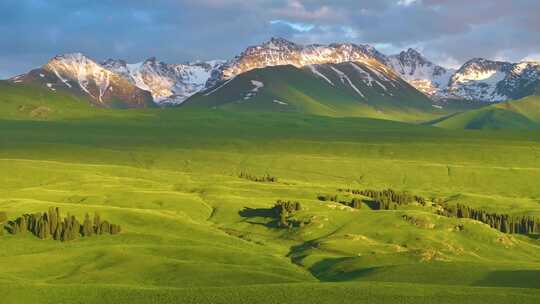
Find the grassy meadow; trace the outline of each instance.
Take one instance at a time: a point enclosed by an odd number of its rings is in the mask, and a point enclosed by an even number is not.
[[[27,89],[21,99],[19,89],[7,86],[0,100],[0,208],[11,220],[24,213],[43,212],[53,206],[82,218],[87,213],[97,212],[122,226],[122,233],[63,242],[41,240],[29,234],[0,236],[0,291],[3,303],[440,303],[540,303],[540,242],[537,235],[507,235],[477,221],[440,216],[431,207],[409,206],[393,210],[352,209],[337,203],[318,201],[318,194],[338,194],[337,188],[405,190],[428,198],[437,198],[502,213],[540,217],[540,134],[533,131],[495,131],[455,130],[366,118],[348,118],[313,116],[294,113],[246,113],[217,109],[161,109],[117,111],[92,108],[69,98]],[[277,229],[264,211],[280,199],[299,201],[303,209],[293,216],[308,223],[301,228]],[[269,174],[278,178],[278,182],[264,183],[238,177],[243,172],[258,176]]]

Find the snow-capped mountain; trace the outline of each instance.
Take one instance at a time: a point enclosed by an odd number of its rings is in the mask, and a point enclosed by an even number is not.
[[[540,62],[525,61],[513,65],[512,68],[503,81],[499,83],[497,90],[498,89],[499,94],[502,94],[514,99],[522,98],[534,94],[540,94]]]
[[[255,69],[273,66],[292,65],[299,68],[324,64],[337,64],[347,62],[357,62],[373,66],[384,65],[388,67],[414,87],[436,101],[442,99],[462,99],[474,101],[497,102],[509,99],[523,97],[523,92],[528,92],[539,86],[538,63],[512,63],[492,61],[484,59],[474,59],[469,61],[457,70],[445,68],[430,61],[417,51],[413,49],[409,49],[398,54],[387,56],[381,53],[371,46],[367,45],[346,44],[314,45],[301,45],[279,38],[273,38],[260,45],[249,47],[238,56],[224,64],[213,72],[205,88],[209,90],[243,73]]]
[[[38,83],[54,91],[61,89],[72,91],[78,94],[88,95],[95,105],[107,107],[147,107],[153,105],[152,98],[149,92],[140,89],[121,76],[107,69],[80,53],[74,53],[56,56],[46,64],[40,68],[33,70],[26,74],[18,76],[12,79],[13,82],[25,82]]]
[[[109,59],[101,65],[106,68],[119,74],[141,89],[151,92],[155,102],[158,104],[179,104],[194,94],[204,89],[207,81],[210,77],[213,71],[217,69],[223,62],[219,61],[198,62],[183,64],[168,64],[158,61],[154,58],[151,58],[146,61],[134,64],[129,64],[122,60]]]
[[[110,106],[119,102],[127,106],[166,105],[178,105],[199,92],[210,92],[239,75],[255,69],[279,66],[291,65],[297,68],[306,68],[318,77],[326,76],[318,71],[317,65],[350,63],[360,63],[369,68],[373,68],[387,78],[399,77],[435,101],[442,99],[460,99],[489,102],[498,102],[503,100],[520,98],[540,91],[540,63],[534,62],[510,63],[476,58],[469,61],[456,71],[434,64],[412,48],[395,55],[386,56],[369,45],[345,44],[313,45],[300,45],[281,38],[273,38],[259,45],[249,47],[239,55],[228,61],[214,61],[179,64],[168,64],[152,58],[139,63],[130,64],[123,60],[110,59],[100,64],[78,53],[57,56],[41,68],[12,79],[12,82],[35,81],[53,90],[61,87],[79,91],[89,96],[96,105]]]
[[[448,86],[449,81],[452,75],[456,71],[444,68],[429,61],[417,51],[411,48],[407,50],[395,55],[388,56],[384,62],[402,77],[419,90],[429,96],[433,96],[443,89]]]
[[[118,105],[118,101],[127,105],[137,107],[148,104],[153,105],[180,104],[189,97],[203,89],[212,72],[224,62],[220,61],[198,62],[183,64],[167,64],[152,58],[140,63],[130,64],[123,60],[116,60],[110,59],[100,64],[80,53],[57,55],[41,68],[13,78],[12,82],[38,82],[52,90],[60,88],[72,90],[79,90],[81,94],[87,94],[97,106],[110,106],[113,102]]]
[[[527,62],[513,63],[489,60],[481,58],[475,58],[465,63],[460,69],[455,72],[451,78],[447,88],[444,89],[438,94],[443,97],[457,97],[469,100],[475,100],[487,102],[499,102],[511,99],[518,99],[533,94],[540,84],[540,63],[536,62]]]
[[[249,47],[237,57],[229,61],[213,74],[207,85],[208,87],[212,87],[218,83],[232,78],[238,75],[254,69],[272,66],[292,65],[299,68],[310,65],[319,64],[355,62],[381,61],[385,60],[385,56],[370,45],[340,44],[320,45],[316,44],[303,46],[281,38],[273,38],[268,41],[260,45]]]
[[[504,101],[510,97],[500,93],[497,88],[500,82],[504,80],[512,68],[512,64],[507,62],[493,61],[480,58],[476,58],[467,62],[457,71],[453,74],[447,88],[442,91],[440,95],[449,96],[455,96],[470,100],[476,100],[493,102]]]
[[[540,62],[527,62],[513,63],[489,60],[481,58],[474,58],[465,63],[457,70],[446,69],[431,62],[412,48],[397,55],[388,56],[386,64],[416,88],[434,99],[461,99],[486,102],[497,102],[524,97],[532,94],[540,85]]]

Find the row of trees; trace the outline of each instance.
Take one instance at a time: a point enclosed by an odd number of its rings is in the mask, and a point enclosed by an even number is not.
[[[345,200],[340,200],[338,199],[338,195],[331,195],[325,194],[327,195],[318,195],[318,199],[321,201],[325,201],[338,202],[341,204],[348,206],[355,209],[361,209],[363,200],[359,198],[353,198],[349,201]]]
[[[278,200],[273,208],[274,214],[278,221],[278,228],[291,228],[297,225],[301,225],[302,224],[289,218],[295,213],[302,210],[301,204],[296,201],[286,201]]]
[[[242,171],[239,175],[240,178],[246,179],[257,182],[277,182],[278,180],[278,178],[267,174],[261,177],[260,177],[243,172]]]
[[[376,190],[367,190],[345,189],[339,189],[339,191],[354,194],[366,196],[372,198],[378,205],[378,209],[382,210],[386,210],[397,209],[401,205],[407,205],[413,203],[419,203],[422,205],[426,205],[427,200],[422,197],[417,195],[413,195],[407,192],[400,192],[390,189],[380,191]]]
[[[512,216],[505,214],[492,213],[479,209],[475,209],[465,205],[458,204],[455,206],[444,206],[444,215],[460,218],[470,218],[487,224],[491,227],[504,233],[517,234],[529,234],[540,233],[540,219],[528,216]]]
[[[8,229],[11,234],[23,234],[28,232],[42,239],[47,239],[51,238],[55,240],[64,241],[68,241],[76,239],[80,237],[90,237],[94,235],[109,234],[117,234],[121,232],[120,225],[113,224],[107,221],[102,221],[98,213],[96,212],[92,221],[87,213],[82,223],[74,216],[69,214],[62,219],[59,208],[50,208],[48,212],[31,214],[25,214],[12,221],[8,222]]]
[[[361,209],[362,207],[362,203],[363,201],[359,198],[352,198],[352,200],[350,201],[340,201],[340,203],[348,206],[355,209]]]
[[[338,195],[333,195],[325,194],[323,195],[318,195],[317,199],[318,198],[321,201],[327,201],[338,202]]]

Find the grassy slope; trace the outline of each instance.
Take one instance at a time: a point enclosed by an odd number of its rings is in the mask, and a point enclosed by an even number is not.
[[[319,193],[332,193],[339,187],[402,189],[504,212],[540,215],[538,180],[540,176],[540,135],[533,133],[454,131],[361,118],[327,118],[285,113],[243,113],[181,109],[142,112],[126,111],[119,113],[75,106],[66,113],[77,110],[81,119],[51,115],[47,121],[18,113],[0,120],[0,208],[12,217],[23,212],[42,211],[53,205],[79,216],[98,209],[103,217],[122,224],[125,232],[118,236],[85,239],[65,244],[17,236],[0,237],[0,288],[4,302],[107,303],[130,302],[139,303],[242,303],[331,302],[412,303],[535,303],[539,302],[540,245],[536,240],[521,236],[506,236],[473,221],[440,218],[422,208],[394,211],[355,211],[314,200]],[[280,231],[265,226],[270,219],[241,215],[243,208],[266,208],[278,199],[298,199],[306,208],[298,216],[314,219],[302,230]],[[237,177],[241,170],[260,175],[268,172],[281,178],[279,184],[257,184]],[[13,113],[13,102],[0,102],[0,113]],[[401,218],[406,214],[427,225],[414,225]],[[457,233],[453,228],[462,223],[466,230]],[[57,113],[56,105],[44,103]],[[30,101],[16,99],[22,106]]]
[[[350,64],[335,65],[350,76],[354,84],[366,95],[367,100],[363,99],[347,85],[343,84],[339,77],[327,67],[321,68],[321,72],[325,73],[335,86],[330,85],[327,81],[317,77],[310,71],[289,66],[270,67],[251,71],[238,76],[229,83],[223,86],[209,95],[199,94],[186,101],[183,107],[201,107],[220,108],[238,111],[294,112],[299,113],[336,117],[352,116],[357,117],[366,117],[401,121],[418,122],[432,120],[438,117],[454,112],[453,110],[447,111],[433,108],[429,99],[404,82],[400,84],[401,95],[392,97],[384,94],[382,89],[377,86],[371,87],[353,76],[356,72]],[[264,85],[254,97],[247,99],[243,99],[254,87],[252,80],[262,82]]]
[[[512,101],[496,104],[476,110],[465,112],[451,117],[445,120],[436,123],[435,125],[443,128],[460,129],[531,129],[536,130],[540,129],[540,96],[530,96],[520,100]]]
[[[0,107],[2,119],[19,120],[38,120],[42,121],[74,119],[94,119],[98,118],[111,119],[126,117],[144,117],[156,110],[133,110],[129,112],[98,108],[89,105],[89,101],[85,97],[77,96],[66,91],[58,90],[54,92],[48,89],[45,89],[38,85],[22,84],[16,84],[6,81],[0,80]]]

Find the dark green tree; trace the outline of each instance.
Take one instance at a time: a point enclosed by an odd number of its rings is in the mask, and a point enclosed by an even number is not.
[[[94,232],[94,228],[90,219],[90,218],[89,214],[86,214],[85,217],[84,221],[82,226],[81,233],[83,237],[90,237],[92,236]]]
[[[110,234],[110,224],[109,222],[105,220],[106,221],[101,222],[101,228],[100,230],[102,234]]]
[[[93,225],[94,227],[94,232],[99,235],[102,234],[101,227],[101,221],[99,213],[96,211],[94,215]]]

